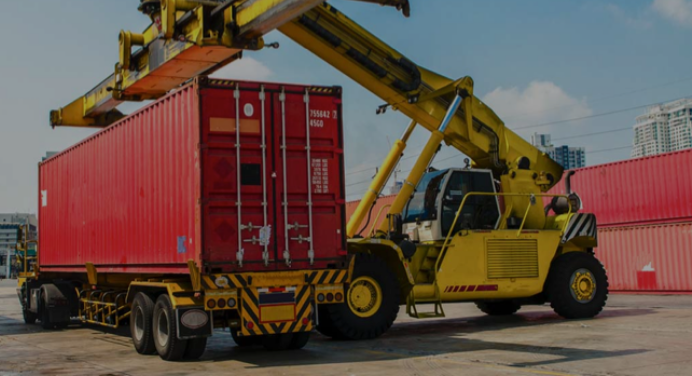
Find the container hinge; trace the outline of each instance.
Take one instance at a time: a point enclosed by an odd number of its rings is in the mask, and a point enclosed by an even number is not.
[[[291,264],[290,253],[288,250],[284,250],[283,255],[283,257],[287,266],[290,267],[291,267]]]
[[[242,247],[236,254],[237,259],[239,267],[243,267],[244,250]]]

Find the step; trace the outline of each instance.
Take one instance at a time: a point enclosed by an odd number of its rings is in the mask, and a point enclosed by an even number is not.
[[[439,300],[436,290],[435,285],[431,283],[426,283],[422,284],[418,284],[413,287],[412,295],[416,302],[431,301]]]

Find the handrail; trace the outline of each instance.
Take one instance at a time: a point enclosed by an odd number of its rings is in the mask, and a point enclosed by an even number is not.
[[[375,227],[379,225],[379,219],[381,214],[384,209],[389,209],[387,208],[391,207],[391,204],[387,204],[380,208],[373,224],[369,233],[371,237],[374,237],[375,235]]]
[[[439,270],[441,261],[444,257],[450,240],[452,237],[457,221],[468,198],[472,196],[485,196],[508,197],[527,197],[530,201],[535,199],[537,197],[564,197],[568,199],[569,210],[568,215],[572,213],[572,206],[568,196],[564,195],[550,194],[502,193],[474,192],[470,192],[465,195],[460,204],[451,227],[444,242],[439,255],[436,261],[434,272],[437,273]],[[518,231],[517,236],[521,234],[529,212],[532,205],[529,205],[525,213]],[[570,221],[566,221],[562,230],[563,234],[569,222]]]

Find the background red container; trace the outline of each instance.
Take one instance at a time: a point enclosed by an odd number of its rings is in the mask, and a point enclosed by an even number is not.
[[[388,212],[388,206],[386,209],[385,207],[392,204],[396,197],[396,195],[380,196],[376,202],[370,213],[370,218],[368,223],[368,217],[365,218],[360,226],[359,231],[362,229],[361,235],[366,236],[371,230],[375,223],[375,229],[379,228],[379,225],[386,220],[386,216]],[[355,211],[361,200],[356,201],[351,201],[346,203],[346,214],[348,220]],[[381,213],[378,218],[378,213]]]
[[[619,226],[626,225],[683,222],[692,221],[692,149],[682,151],[594,166],[575,170],[576,174],[572,178],[572,188],[582,199],[585,211],[596,215],[599,226]],[[564,193],[564,183],[559,183],[550,193],[559,194]]]
[[[283,256],[287,244],[292,260],[291,269],[323,268],[342,260],[345,250],[344,232],[345,228],[341,88],[237,82],[200,78],[190,84],[42,163],[39,169],[39,219],[40,269],[46,271],[83,271],[87,262],[93,263],[100,272],[163,273],[187,273],[186,261],[194,259],[208,271],[255,271],[288,269]],[[265,222],[272,227],[268,249],[270,264],[265,266],[259,232]],[[238,236],[244,251],[242,269],[238,263]],[[315,264],[310,266],[308,250],[314,249]],[[238,209],[245,229],[239,232]],[[236,124],[239,120],[240,139],[236,140]],[[236,144],[240,144],[240,161],[236,157]],[[240,180],[240,203],[238,199],[238,176]]]
[[[608,272],[609,277],[610,289],[614,291],[675,292],[692,292],[692,223],[683,223],[679,224],[671,224],[623,227],[599,228],[598,235],[599,246],[596,250],[596,255],[604,264]]]

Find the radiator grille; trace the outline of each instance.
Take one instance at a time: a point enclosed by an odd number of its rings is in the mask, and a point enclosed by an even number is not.
[[[486,241],[487,253],[487,269],[488,279],[519,278],[534,278],[538,277],[538,248],[536,239],[514,240],[506,239],[490,239]]]

